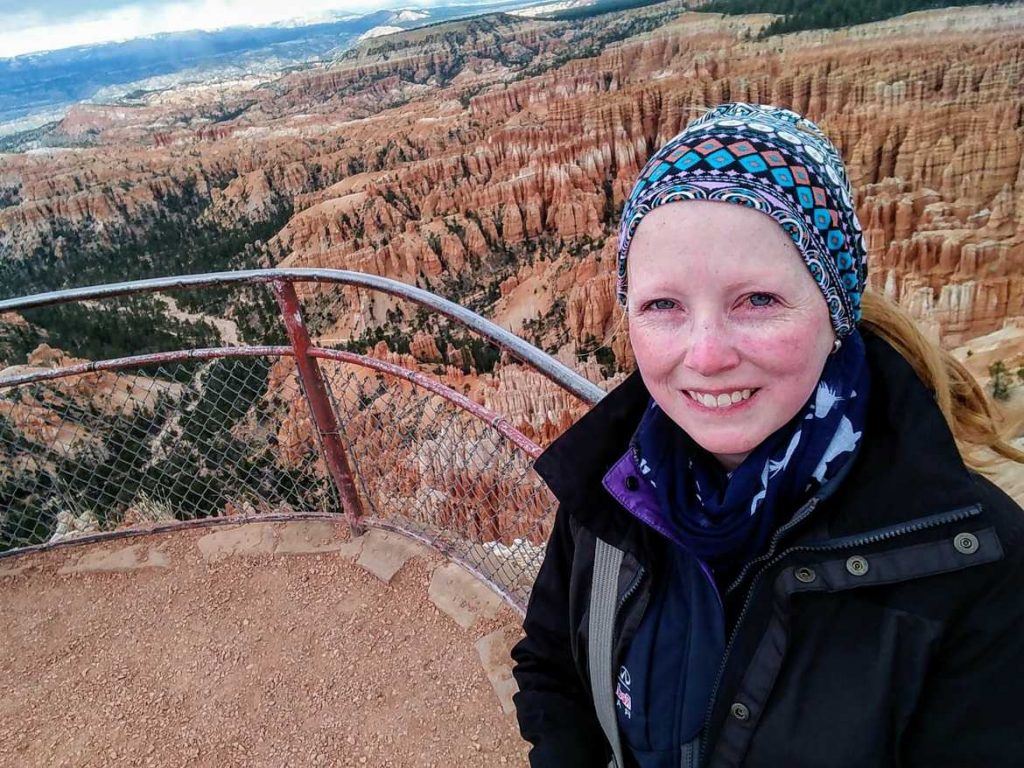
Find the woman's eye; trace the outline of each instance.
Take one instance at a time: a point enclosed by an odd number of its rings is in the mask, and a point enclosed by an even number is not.
[[[752,305],[756,307],[765,307],[769,306],[774,302],[774,298],[771,294],[763,293],[754,293],[748,297]]]
[[[672,300],[664,299],[660,299],[652,301],[648,305],[649,309],[664,310],[671,309],[675,304]]]

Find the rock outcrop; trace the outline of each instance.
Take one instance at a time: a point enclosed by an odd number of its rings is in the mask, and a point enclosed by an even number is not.
[[[0,157],[0,185],[13,203],[0,208],[0,259],[25,260],[42,244],[60,259],[64,231],[82,231],[91,242],[145,230],[154,215],[185,194],[201,202],[202,217],[225,224],[263,219],[283,205],[295,212],[265,247],[275,264],[359,270],[428,287],[476,309],[553,352],[595,380],[610,381],[634,365],[613,292],[617,215],[645,159],[707,105],[731,99],[787,105],[817,120],[842,149],[855,185],[857,210],[867,232],[872,287],[895,298],[948,346],[962,344],[1024,315],[1024,110],[1020,90],[1024,53],[1024,8],[1018,5],[935,10],[838,31],[805,32],[757,41],[754,33],[772,19],[764,15],[733,17],[694,12],[678,1],[623,12],[613,33],[604,21],[548,22],[497,15],[372,39],[328,66],[292,72],[270,84],[151,95],[144,105],[89,105],[74,109],[50,137],[71,147]],[[561,431],[579,408],[563,395],[538,386],[526,370],[500,363],[493,374],[450,367],[444,374],[453,385],[507,416],[541,443]],[[301,295],[326,307],[318,332],[325,338],[346,339],[393,320],[400,301],[347,287],[304,286]],[[410,364],[434,371],[448,352],[407,308],[399,322],[411,336]],[[280,429],[282,445],[300,444],[305,425],[285,420]]]

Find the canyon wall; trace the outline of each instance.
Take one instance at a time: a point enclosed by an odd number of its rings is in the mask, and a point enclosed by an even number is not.
[[[553,22],[494,15],[369,40],[331,64],[289,73],[274,82],[149,94],[138,104],[80,105],[49,133],[52,148],[0,156],[0,260],[12,264],[35,258],[73,263],[78,249],[98,248],[150,226],[176,204],[199,220],[226,227],[266,220],[286,210],[286,221],[260,247],[266,265],[360,270],[420,285],[463,303],[547,349],[592,379],[610,386],[634,365],[614,298],[615,235],[621,206],[646,158],[707,106],[726,100],[769,102],[805,112],[835,140],[847,161],[870,251],[870,283],[911,310],[929,332],[953,348],[1024,315],[1024,6],[939,9],[843,30],[807,32],[756,40],[770,16],[721,17],[673,2],[583,21]],[[349,287],[303,285],[319,338],[342,344],[384,325],[414,340],[408,359],[427,372],[460,353],[437,329],[396,300]],[[499,361],[493,370],[450,364],[442,376],[513,419],[542,443],[559,432],[575,410],[556,393],[533,385],[524,371]]]

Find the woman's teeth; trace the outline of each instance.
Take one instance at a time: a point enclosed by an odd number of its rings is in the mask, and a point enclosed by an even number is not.
[[[757,390],[745,389],[743,390],[720,394],[716,396],[709,393],[704,393],[687,390],[687,394],[696,401],[708,408],[723,408],[747,399]]]

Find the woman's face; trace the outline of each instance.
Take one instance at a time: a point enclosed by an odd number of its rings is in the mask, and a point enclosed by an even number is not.
[[[643,380],[655,401],[670,418],[728,469],[734,469],[762,441],[792,418],[805,404],[815,388],[835,339],[825,300],[792,241],[776,222],[761,212],[728,202],[683,201],[660,205],[643,218],[634,235],[627,260],[628,278],[627,308],[630,339]]]

